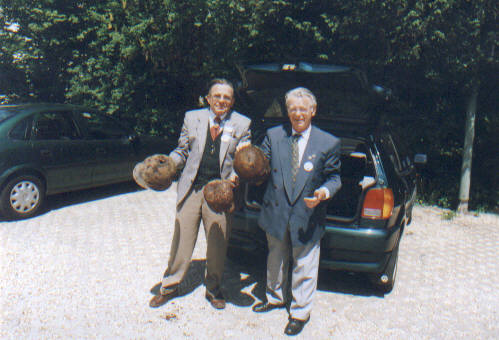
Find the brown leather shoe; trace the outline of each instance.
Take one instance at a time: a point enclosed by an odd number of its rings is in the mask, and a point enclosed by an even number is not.
[[[205,295],[206,298],[215,309],[224,309],[226,305],[225,299],[221,293],[217,294],[217,296],[213,296],[213,295],[207,292]]]
[[[157,295],[153,297],[150,301],[149,305],[151,308],[155,308],[159,307],[163,305],[170,300],[178,296],[177,290],[174,290],[164,295]]]
[[[310,316],[305,320],[301,320],[293,318],[289,318],[289,321],[284,331],[285,334],[290,335],[296,335],[300,333],[303,329],[306,323],[310,320]]]
[[[252,307],[252,310],[257,313],[261,313],[268,312],[274,309],[280,308],[284,308],[285,306],[285,304],[273,304],[266,302],[262,302],[257,304]]]

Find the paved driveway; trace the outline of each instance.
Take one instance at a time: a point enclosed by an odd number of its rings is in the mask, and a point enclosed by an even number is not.
[[[163,193],[148,191],[131,191],[128,185],[57,196],[53,199],[48,212],[30,220],[14,222],[0,222],[0,339],[94,339],[174,339],[181,338],[204,339],[282,339],[287,317],[285,310],[276,310],[264,315],[252,313],[250,306],[263,294],[263,262],[249,266],[229,260],[225,278],[225,292],[230,302],[224,311],[215,311],[204,299],[203,278],[205,245],[204,231],[200,233],[188,278],[182,287],[182,296],[157,309],[148,308],[148,303],[166,267],[173,227],[174,187]],[[298,339],[499,339],[499,277],[499,217],[494,215],[466,216],[447,221],[441,219],[442,210],[428,207],[415,207],[413,224],[408,227],[401,243],[397,283],[392,293],[380,297],[362,275],[350,275],[345,273],[321,272],[320,285],[311,320]],[[106,195],[110,189],[115,196]]]

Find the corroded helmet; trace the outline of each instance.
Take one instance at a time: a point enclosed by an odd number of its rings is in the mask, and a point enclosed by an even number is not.
[[[171,157],[161,154],[156,154],[148,157],[142,162],[138,163],[133,170],[133,175],[134,179],[138,185],[146,189],[150,188],[151,190],[162,191],[168,189],[170,186],[176,173],[176,165]]]
[[[230,181],[226,180],[212,180],[206,184],[203,190],[204,197],[207,203],[211,209],[218,213],[230,211],[234,209],[234,202],[233,187]]]
[[[234,169],[240,178],[245,181],[253,183],[263,182],[266,179],[270,172],[269,160],[265,156],[261,149],[253,145],[248,145],[235,152]]]

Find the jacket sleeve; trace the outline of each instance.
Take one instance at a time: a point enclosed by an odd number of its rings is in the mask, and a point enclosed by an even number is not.
[[[240,138],[236,146],[236,151],[238,146],[244,143],[251,143],[251,135],[250,126],[251,120],[248,119],[247,123],[244,127]],[[237,175],[234,168],[232,167],[231,173],[230,176],[232,177]]]
[[[263,152],[267,159],[271,160],[271,145],[270,138],[268,132],[267,132],[261,145],[260,144],[260,148]]]
[[[245,126],[241,135],[241,138],[240,138],[236,147],[244,143],[251,143],[251,139],[250,122],[252,122],[248,120],[248,122]]]
[[[182,126],[180,136],[178,140],[178,145],[169,155],[174,161],[178,170],[183,168],[187,159],[189,152],[189,146],[188,119],[187,115],[186,115]]]
[[[337,191],[341,188],[340,169],[341,163],[340,159],[341,151],[341,144],[339,139],[335,139],[335,140],[331,147],[327,153],[327,157],[324,164],[324,169],[325,183],[322,185],[329,190],[329,198],[333,197]]]

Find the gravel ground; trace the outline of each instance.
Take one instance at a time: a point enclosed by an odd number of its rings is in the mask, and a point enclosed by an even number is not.
[[[188,278],[181,288],[182,296],[157,309],[148,308],[148,303],[158,285],[167,262],[174,221],[175,186],[164,192],[134,191],[127,185],[56,196],[52,197],[47,213],[28,220],[0,223],[0,339],[181,339],[284,339],[283,330],[288,319],[285,310],[276,310],[263,315],[253,313],[250,307],[264,293],[263,276],[264,264],[242,265],[243,261],[228,261],[224,289],[229,302],[225,311],[214,310],[204,298],[205,291],[202,282],[206,245],[203,230],[199,236]],[[499,216],[490,214],[456,217],[451,220],[442,219],[444,212],[438,208],[417,206],[414,211],[414,221],[407,229],[401,244],[397,282],[393,292],[383,296],[374,291],[364,276],[345,273],[321,272],[318,292],[311,320],[297,339],[498,339],[499,268]]]

